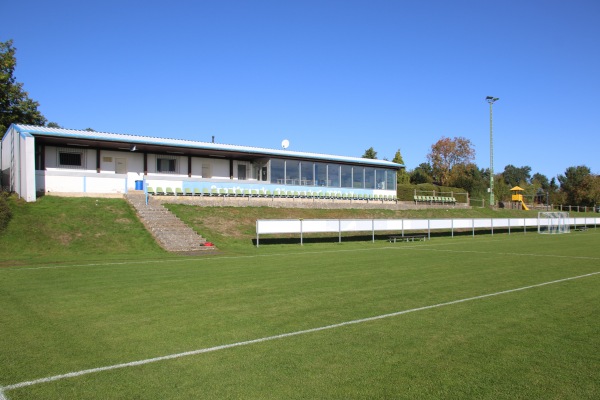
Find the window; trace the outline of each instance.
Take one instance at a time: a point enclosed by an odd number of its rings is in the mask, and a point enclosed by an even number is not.
[[[315,168],[315,186],[322,186],[320,187],[328,186],[327,183],[327,164],[321,163],[316,163],[314,164]]]
[[[301,176],[300,183],[301,185],[305,185],[312,186],[314,183],[314,164],[311,162],[302,162],[301,165]]]
[[[327,167],[327,186],[330,187],[340,187],[340,172],[341,166],[336,164],[328,164]]]
[[[353,175],[352,166],[348,165],[342,165],[341,168],[341,186],[346,188],[350,188],[352,187]]]
[[[364,168],[364,174],[365,184],[364,188],[371,189],[375,188],[375,170],[374,168],[370,168],[366,167],[368,168]]]
[[[58,161],[59,167],[68,168],[83,169],[84,167],[85,155],[84,151],[80,150],[66,149],[58,149]]]
[[[386,170],[386,175],[387,189],[390,190],[396,190],[396,183],[397,179],[396,176],[397,172],[393,170]]]
[[[245,180],[247,179],[246,172],[246,165],[242,164],[238,164],[238,180]]]
[[[300,162],[292,160],[286,160],[286,185],[300,185]]]
[[[375,188],[378,189],[383,189],[383,190],[387,189],[386,180],[386,170],[384,169],[376,169],[375,172],[376,181],[375,182]]]
[[[156,167],[157,172],[168,173],[175,173],[176,171],[176,160],[174,157],[172,158],[162,156],[158,158],[157,159],[157,169]]]
[[[355,167],[357,166],[353,167],[353,188],[364,188],[364,167]]]
[[[276,184],[285,184],[285,161],[280,159],[273,159],[270,161],[271,183]]]

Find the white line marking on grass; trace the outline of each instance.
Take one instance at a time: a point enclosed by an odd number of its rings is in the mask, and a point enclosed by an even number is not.
[[[281,253],[263,254],[236,256],[221,256],[194,258],[160,259],[136,261],[126,261],[99,263],[79,264],[53,265],[34,267],[12,267],[0,269],[0,272],[7,271],[24,271],[31,270],[54,269],[78,267],[112,266],[142,264],[155,264],[185,262],[206,261],[246,259],[265,257],[275,257],[301,255],[323,254],[332,253],[374,251],[384,249],[400,249],[400,247],[380,247],[376,248],[347,249],[339,250],[313,251],[287,253]],[[403,246],[405,249],[409,246]]]
[[[274,257],[338,253],[361,252],[370,252],[382,250],[394,250],[398,251],[407,250],[424,250],[472,253],[488,254],[509,255],[526,256],[553,257],[589,259],[595,260],[600,258],[571,256],[564,256],[544,254],[528,254],[506,253],[500,253],[469,251],[435,249],[433,247],[457,245],[465,243],[459,239],[455,239],[452,243],[448,242],[431,244],[427,243],[421,243],[412,245],[376,247],[353,249],[343,249],[319,251],[309,251],[282,253],[261,254],[236,256],[220,256],[216,255],[212,257],[165,259],[160,259],[133,261],[126,261],[99,263],[58,265],[53,265],[34,267],[18,267],[0,268],[0,273],[6,271],[21,271],[51,269],[58,269],[76,267],[95,267],[146,264],[156,264],[205,261],[249,259],[264,257]],[[497,239],[491,240],[491,239],[484,242],[497,242]]]
[[[498,255],[502,256],[537,257],[564,258],[571,259],[598,260],[600,260],[600,257],[578,256],[547,254],[523,253],[492,252],[488,252],[472,250],[456,250],[446,249],[426,248],[426,249],[414,247],[410,249],[417,250],[422,250],[438,252],[466,253],[478,254],[491,255],[497,256]]]
[[[6,391],[69,378],[106,371],[143,365],[161,361],[169,360],[238,347],[317,332],[393,317],[410,313],[442,307],[501,295],[568,281],[592,276],[600,274],[600,271],[582,275],[521,287],[452,301],[426,306],[360,319],[314,328],[271,336],[245,341],[206,348],[136,361],[89,369],[32,380],[9,385],[0,388],[0,400],[7,400],[3,393]]]

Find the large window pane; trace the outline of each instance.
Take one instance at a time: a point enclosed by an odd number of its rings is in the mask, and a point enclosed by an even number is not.
[[[278,184],[284,184],[285,176],[285,161],[280,159],[271,159],[270,164],[271,179],[271,183]]]
[[[316,163],[314,164],[315,168],[315,186],[327,186],[327,164],[321,163]]]
[[[301,184],[304,185],[312,186],[314,183],[314,176],[313,163],[311,162],[302,162],[301,165]]]
[[[327,167],[327,186],[339,188],[340,186],[340,170],[341,166],[336,164],[328,164]]]
[[[371,189],[375,188],[375,169],[373,168],[364,168],[365,178],[365,188]]]
[[[364,167],[353,167],[353,188],[364,188]]]
[[[376,189],[380,189],[384,190],[387,189],[386,180],[386,170],[382,169],[376,169],[375,172],[376,176],[375,177]]]
[[[341,165],[341,187],[350,188],[352,187],[352,166],[345,165]]]
[[[291,185],[300,185],[299,179],[300,180],[299,172],[300,168],[300,161],[286,160],[286,184]]]
[[[389,190],[396,190],[396,184],[397,180],[396,175],[397,172],[394,170],[386,170],[386,174],[387,188]]]

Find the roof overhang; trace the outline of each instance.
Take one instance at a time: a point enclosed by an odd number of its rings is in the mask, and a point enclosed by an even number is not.
[[[252,161],[267,158],[278,158],[360,165],[383,168],[402,169],[404,165],[394,163],[390,161],[302,152],[223,144],[177,139],[169,139],[141,136],[89,131],[74,130],[15,124],[13,126],[17,131],[30,134],[35,137],[37,143],[54,146],[68,146],[125,151],[131,151],[135,145],[135,152],[144,152],[160,154],[170,154],[210,158],[224,158],[248,161]]]

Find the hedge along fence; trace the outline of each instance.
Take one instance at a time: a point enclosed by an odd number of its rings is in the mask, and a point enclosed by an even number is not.
[[[468,203],[469,199],[469,196],[465,189],[460,188],[440,186],[429,183],[425,183],[421,184],[399,184],[397,187],[397,196],[399,201],[413,201],[415,195],[424,196],[433,196],[452,197],[456,198],[456,201],[460,203]]]

